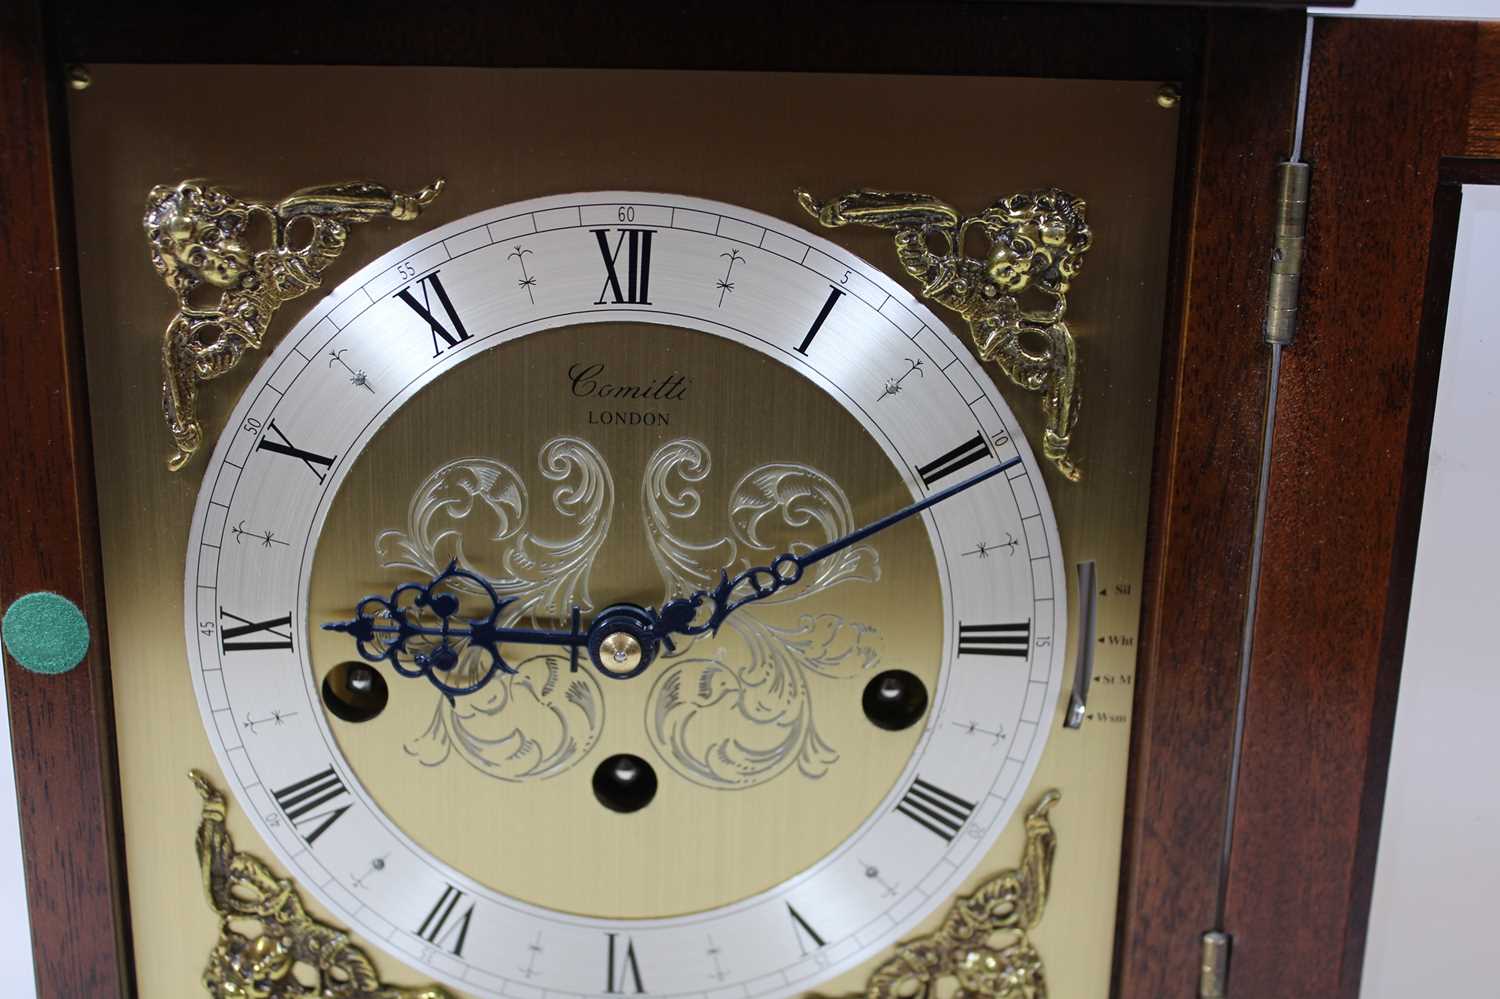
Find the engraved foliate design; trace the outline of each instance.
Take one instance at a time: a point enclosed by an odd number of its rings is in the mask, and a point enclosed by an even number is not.
[[[880,660],[877,630],[832,614],[802,615],[795,628],[773,626],[750,608],[735,615],[717,635],[704,636],[670,656],[652,691],[647,728],[653,745],[672,769],[687,779],[715,788],[744,788],[764,783],[795,765],[804,777],[821,778],[840,756],[819,734],[814,721],[809,674],[844,680],[875,668]],[[712,461],[704,444],[682,438],[662,446],[649,461],[641,495],[648,540],[669,599],[715,583],[720,572],[749,565],[740,551],[768,552],[775,547],[761,535],[769,519],[809,534],[790,545],[795,553],[847,534],[855,525],[847,494],[824,473],[801,464],[773,463],[750,470],[733,486],[727,511],[731,534],[703,542],[681,538],[673,523],[697,517],[702,499],[693,485],[707,478]],[[876,582],[880,577],[879,556],[872,545],[859,545],[821,563],[798,584],[760,602],[760,608],[803,601],[834,586],[853,581]],[[712,655],[694,654],[708,643],[720,643]]]
[[[246,351],[261,349],[272,318],[282,304],[321,286],[321,273],[342,254],[351,225],[383,218],[412,221],[440,194],[444,183],[440,178],[428,187],[409,195],[371,182],[352,182],[303,189],[276,203],[244,201],[198,180],[158,186],[149,192],[143,223],[154,268],[177,298],[179,309],[166,328],[162,344],[164,416],[176,447],[168,466],[175,471],[183,467],[202,443],[203,431],[197,412],[198,382],[220,377],[236,366]],[[270,245],[256,250],[246,235],[257,215],[270,224]],[[193,301],[200,289],[218,293],[217,302]]]
[[[381,566],[436,574],[451,562],[484,578],[499,596],[512,599],[499,622],[507,627],[525,619],[541,623],[565,614],[574,606],[590,610],[589,575],[610,527],[615,485],[601,455],[587,441],[559,436],[543,446],[538,458],[541,475],[553,485],[553,508],[577,529],[565,538],[541,538],[529,529],[529,497],[523,478],[509,465],[487,458],[464,458],[440,466],[419,486],[409,505],[406,529],[384,531],[375,542]],[[584,757],[595,745],[604,726],[604,703],[597,679],[588,671],[571,671],[568,657],[542,653],[519,662],[514,674],[502,673],[477,693],[461,698],[436,697],[428,728],[406,745],[407,751],[427,767],[442,764],[454,752],[479,771],[501,780],[522,781],[556,776]],[[490,666],[480,649],[466,647],[450,679],[457,685],[479,678]],[[453,586],[478,593],[480,588],[458,576]]]
[[[815,728],[808,676],[847,679],[875,669],[881,661],[878,630],[834,614],[803,614],[793,626],[772,625],[750,609],[734,616],[718,634],[683,643],[670,655],[652,690],[646,728],[658,753],[679,775],[709,787],[755,787],[794,766],[807,778],[821,778],[840,756]],[[467,458],[443,464],[420,485],[409,504],[407,529],[383,531],[375,545],[382,566],[438,575],[451,563],[482,578],[498,596],[509,599],[500,623],[554,623],[575,607],[591,611],[590,575],[610,528],[615,485],[600,452],[581,439],[561,436],[545,444],[538,459],[542,474],[554,483],[553,508],[578,529],[567,539],[543,539],[530,531],[528,488],[515,468],[490,458]],[[727,513],[729,534],[699,542],[677,534],[677,523],[699,517],[703,499],[693,486],[709,475],[712,457],[701,442],[681,438],[663,445],[649,458],[642,482],[642,519],[652,557],[662,578],[664,601],[715,583],[722,572],[750,564],[743,552],[766,553],[776,546],[764,533],[772,520],[807,535],[790,546],[797,553],[846,534],[855,526],[848,495],[824,473],[801,464],[769,463],[748,471],[732,488]],[[602,692],[592,671],[571,671],[568,657],[548,652],[528,658],[475,693],[459,698],[437,696],[428,727],[406,746],[424,766],[440,766],[454,753],[481,772],[502,780],[522,781],[556,776],[584,758],[597,742],[606,720]],[[799,584],[761,602],[763,607],[801,602],[836,585],[881,578],[875,547],[864,543],[822,562]],[[468,646],[447,681],[457,686],[474,682],[491,667],[481,650]],[[450,585],[479,594],[482,587],[457,575]]]

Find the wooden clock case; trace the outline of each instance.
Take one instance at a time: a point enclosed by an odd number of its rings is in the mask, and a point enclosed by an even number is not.
[[[71,63],[184,62],[739,69],[1016,75],[1166,81],[1180,87],[1184,111],[1146,572],[1113,993],[1131,999],[1190,994],[1197,984],[1201,933],[1218,927],[1232,934],[1234,994],[1357,996],[1436,383],[1460,183],[1500,179],[1488,157],[1500,156],[1500,29],[1467,23],[1318,20],[1313,34],[1303,156],[1314,167],[1299,335],[1280,371],[1248,671],[1241,690],[1270,356],[1260,334],[1276,205],[1276,165],[1292,151],[1306,19],[1300,11],[1044,4],[769,4],[752,11],[577,3],[500,9],[481,4],[364,5],[355,21],[338,5],[297,5],[293,32],[253,4],[213,13],[146,5],[43,4],[21,0],[0,13],[0,404],[11,432],[0,509],[0,606],[38,588],[64,593],[86,611],[94,643],[84,666],[57,678],[6,668],[39,996],[134,995],[88,415],[82,370],[63,92]]]

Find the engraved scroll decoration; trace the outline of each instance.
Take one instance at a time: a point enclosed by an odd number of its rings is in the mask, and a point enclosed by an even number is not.
[[[857,190],[821,203],[804,190],[795,192],[802,208],[826,227],[860,224],[894,232],[898,260],[908,275],[921,282],[921,295],[959,314],[966,321],[981,359],[995,362],[1014,385],[1041,393],[1044,416],[1043,453],[1069,481],[1078,481],[1081,473],[1068,454],[1078,414],[1079,390],[1075,342],[1064,320],[1068,291],[1093,240],[1082,199],[1053,187],[1004,197],[977,215],[965,216],[941,200],[925,194]],[[966,253],[966,237],[975,228],[989,243],[982,257]],[[1043,308],[1025,308],[1021,298],[1041,296]]]
[[[574,606],[590,610],[589,578],[596,557],[608,534],[615,497],[612,478],[601,454],[580,438],[558,437],[544,445],[539,456],[540,473],[553,484],[552,506],[574,529],[564,538],[546,539],[533,534],[529,524],[530,501],[523,477],[509,465],[487,458],[460,459],[441,466],[422,483],[410,501],[406,531],[386,530],[376,540],[380,565],[436,576],[451,562],[485,578],[500,597],[514,599],[498,623],[511,627],[526,619],[538,624],[559,620]],[[476,693],[456,700],[438,696],[428,728],[405,747],[426,767],[442,764],[454,753],[485,774],[508,782],[541,779],[561,773],[587,754],[601,734],[605,718],[602,691],[592,671],[571,672],[569,656],[549,651],[520,661],[514,674],[501,674]],[[449,680],[458,686],[476,680],[490,668],[481,649],[467,647]]]
[[[202,444],[203,432],[197,409],[198,383],[222,376],[234,368],[246,351],[263,347],[274,314],[282,304],[321,286],[321,273],[339,257],[347,242],[349,226],[382,218],[412,221],[441,193],[443,180],[408,195],[368,181],[305,188],[274,204],[242,200],[197,180],[157,186],[149,193],[143,222],[155,269],[178,299],[178,312],[167,325],[162,342],[163,411],[176,448],[167,465],[174,471],[181,469]],[[254,251],[248,232],[257,216],[269,222],[270,246]]]
[[[646,726],[655,749],[675,772],[702,785],[724,789],[755,786],[795,767],[807,778],[821,778],[839,757],[814,725],[808,675],[844,680],[876,668],[880,661],[877,630],[832,614],[806,614],[791,628],[769,624],[751,608],[733,617],[719,634],[680,644],[652,688]],[[501,625],[556,623],[573,607],[594,610],[588,582],[598,553],[608,534],[615,493],[611,475],[599,452],[581,438],[559,437],[543,446],[540,470],[555,486],[552,506],[573,528],[564,539],[541,539],[529,529],[529,497],[521,476],[509,465],[487,458],[466,458],[441,466],[420,486],[409,505],[406,528],[382,532],[375,545],[381,565],[437,575],[451,562],[488,580],[500,596],[514,598]],[[801,534],[806,548],[840,537],[855,527],[848,497],[827,475],[803,465],[771,463],[744,473],[730,492],[727,535],[705,540],[686,540],[678,531],[702,506],[695,485],[710,474],[710,452],[701,442],[683,438],[663,444],[648,460],[642,483],[642,517],[651,554],[662,578],[665,600],[715,583],[721,570],[749,565],[749,554],[773,550],[762,536],[776,519]],[[474,695],[452,700],[437,696],[430,726],[406,748],[427,767],[442,764],[454,753],[480,771],[502,780],[521,781],[553,777],[580,761],[598,741],[605,719],[603,695],[593,671],[570,672],[568,656],[547,652],[525,660]],[[820,565],[797,587],[761,603],[788,605],[847,582],[879,580],[879,558],[872,545],[859,545]],[[451,678],[458,684],[487,669],[482,652],[469,648]]]
[[[958,999],[1044,999],[1048,996],[1043,959],[1028,935],[1041,921],[1048,898],[1057,837],[1047,815],[1062,796],[1056,789],[1045,792],[1025,817],[1026,842],[1019,867],[995,874],[970,894],[957,898],[936,931],[899,945],[893,955],[874,969],[863,991],[840,999]]]
[[[807,680],[810,674],[844,680],[877,666],[876,630],[833,614],[802,615],[796,627],[783,629],[764,622],[752,607],[728,620],[718,636],[703,636],[671,656],[652,689],[647,728],[655,749],[679,775],[712,788],[742,788],[764,783],[795,765],[804,777],[819,778],[838,760],[838,752],[817,733]],[[846,494],[831,478],[805,464],[765,464],[743,475],[732,489],[728,512],[730,534],[708,542],[690,542],[676,533],[675,524],[694,521],[702,501],[693,485],[710,474],[710,452],[698,441],[683,438],[664,445],[648,460],[641,498],[649,546],[665,586],[664,601],[713,585],[723,567],[732,575],[753,562],[741,552],[772,552],[774,546],[761,537],[770,520],[814,533],[791,546],[801,552],[846,534],[856,527]],[[834,586],[853,581],[879,581],[879,556],[872,545],[859,545],[819,564],[799,585],[760,602],[759,608],[800,602]],[[722,640],[733,644],[715,649],[712,655],[694,654],[697,647]]]
[[[315,921],[307,913],[292,881],[278,878],[261,860],[236,850],[225,827],[226,799],[196,770],[189,774],[204,803],[195,843],[209,903],[221,919],[220,939],[212,950],[202,981],[209,995],[218,999],[453,999],[450,993],[439,987],[403,988],[382,984],[369,957],[345,933]],[[315,977],[315,985],[298,981],[298,969]],[[256,927],[253,937],[239,930]]]

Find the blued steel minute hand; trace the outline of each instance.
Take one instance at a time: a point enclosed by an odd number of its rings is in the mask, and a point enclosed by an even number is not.
[[[715,632],[729,615],[741,607],[769,597],[800,580],[809,567],[903,521],[976,486],[1020,463],[1018,455],[825,544],[801,554],[787,552],[779,555],[767,565],[752,567],[731,577],[725,570],[717,586],[666,602],[659,611],[649,612],[654,619],[653,638],[672,649],[672,635],[692,637]],[[713,604],[706,618],[699,620],[701,610],[707,601]],[[743,588],[748,590],[737,597],[733,594]]]
[[[387,661],[401,676],[425,678],[450,699],[479,691],[499,672],[515,673],[500,651],[501,643],[569,647],[574,670],[582,648],[598,671],[617,680],[640,675],[654,660],[661,646],[675,651],[674,636],[693,637],[716,632],[728,616],[741,607],[767,598],[800,580],[809,567],[1000,474],[1021,462],[1016,456],[805,553],[785,552],[764,566],[751,567],[731,576],[725,569],[715,587],[670,600],[657,609],[621,603],[602,610],[586,629],[580,627],[580,609],[571,607],[571,627],[568,631],[501,626],[502,611],[514,600],[501,598],[487,580],[452,563],[430,582],[402,584],[389,597],[371,596],[359,602],[353,620],[323,624],[323,628],[352,635],[362,658],[372,662]],[[467,590],[480,589],[489,596],[490,610],[482,617],[458,617],[459,599],[451,591],[455,585]],[[452,682],[464,648],[479,648],[488,658],[488,669],[466,682]]]

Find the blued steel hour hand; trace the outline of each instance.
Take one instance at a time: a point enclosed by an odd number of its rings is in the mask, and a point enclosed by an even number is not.
[[[582,648],[595,668],[607,676],[624,680],[646,671],[662,647],[675,652],[674,637],[694,637],[715,633],[738,608],[767,598],[800,581],[809,567],[1004,472],[1020,462],[1019,456],[996,465],[836,539],[804,552],[784,552],[765,565],[747,568],[732,576],[725,569],[714,587],[667,601],[658,609],[620,603],[601,610],[586,630],[580,627],[580,608],[571,607],[569,631],[503,626],[498,623],[511,600],[501,598],[487,580],[452,563],[430,582],[399,585],[389,597],[371,596],[359,601],[353,620],[324,624],[324,629],[351,634],[363,659],[371,662],[388,661],[401,676],[425,678],[449,698],[478,692],[499,672],[515,673],[499,649],[502,643],[567,647],[575,670]],[[489,597],[490,609],[479,617],[460,617],[456,587],[480,590]],[[460,683],[453,674],[466,647],[483,651],[488,667],[478,676],[466,675]]]
[[[501,642],[571,647],[576,669],[578,649],[587,645],[587,636],[579,630],[577,607],[572,610],[572,629],[563,631],[501,626],[497,623],[511,600],[501,598],[483,576],[459,568],[456,561],[427,583],[409,583],[396,587],[389,597],[369,596],[358,602],[353,620],[325,623],[323,629],[352,635],[362,658],[370,662],[387,661],[400,676],[425,678],[450,699],[479,691],[499,672],[515,673],[500,651]],[[459,617],[460,601],[454,590],[459,587],[479,587],[489,598],[490,610],[480,617]],[[488,658],[487,668],[479,675],[461,682],[451,682],[466,647],[481,649]]]

